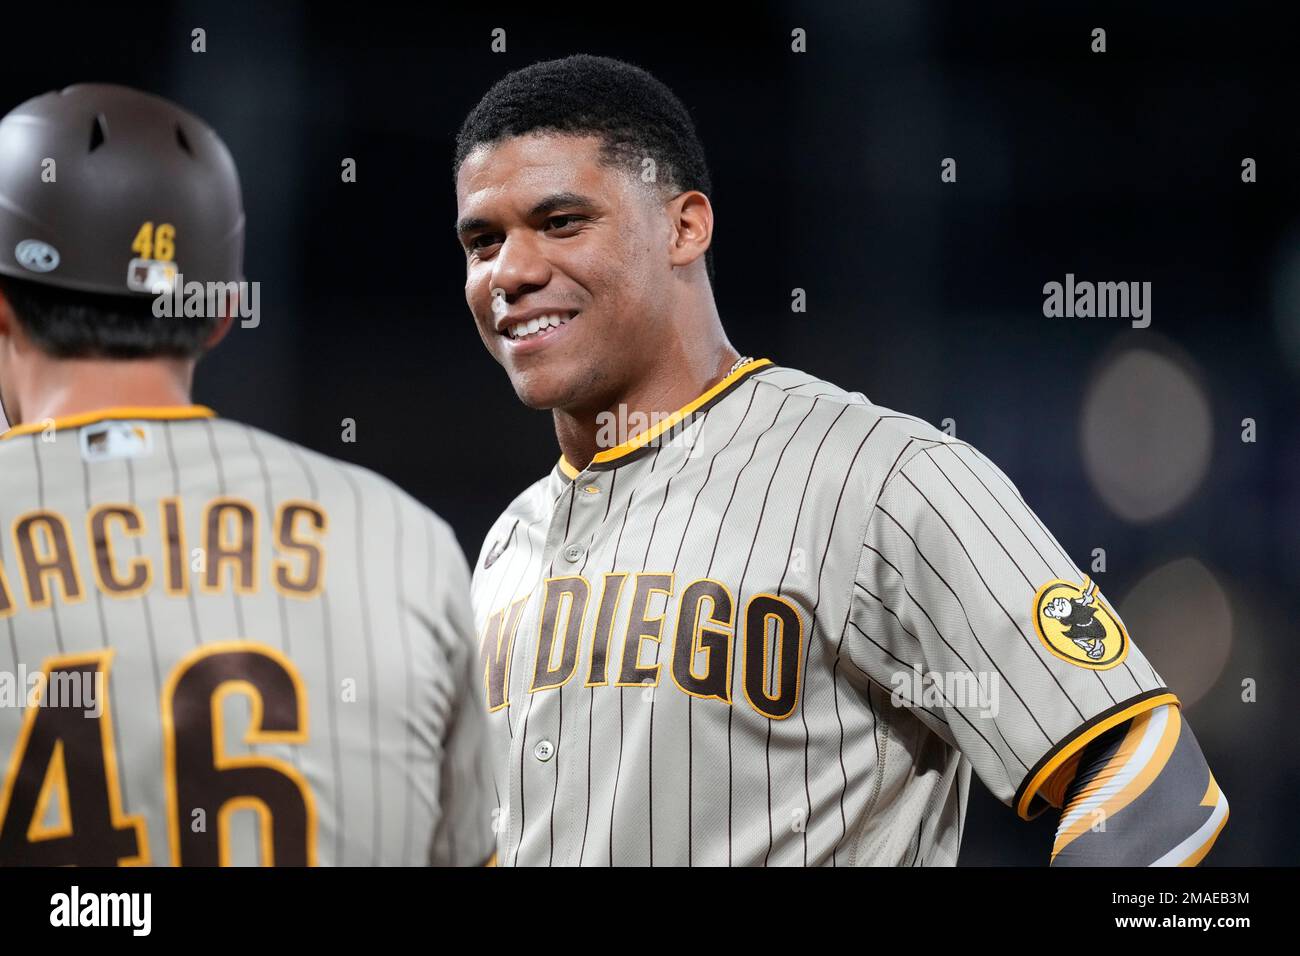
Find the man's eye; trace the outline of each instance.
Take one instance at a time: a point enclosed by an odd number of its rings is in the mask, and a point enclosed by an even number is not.
[[[546,221],[546,227],[556,229],[563,229],[570,228],[586,219],[578,215],[569,214],[549,217]],[[473,238],[469,244],[469,251],[474,252],[483,249],[485,245],[496,245],[500,239],[494,234],[485,234]]]

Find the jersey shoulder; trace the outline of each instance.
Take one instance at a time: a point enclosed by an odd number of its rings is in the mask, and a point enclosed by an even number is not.
[[[784,395],[782,417],[804,418],[810,404],[821,403],[839,407],[837,431],[843,441],[854,442],[872,438],[870,446],[874,451],[867,470],[877,487],[882,486],[915,456],[936,445],[964,444],[919,417],[875,403],[860,391],[852,391],[801,370],[782,366],[770,366],[754,376],[760,387],[780,390]]]

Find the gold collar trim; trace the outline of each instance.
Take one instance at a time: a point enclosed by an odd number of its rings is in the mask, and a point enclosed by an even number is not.
[[[636,453],[645,449],[659,436],[682,423],[688,417],[701,411],[707,406],[716,401],[750,375],[762,368],[773,365],[771,359],[763,358],[750,361],[740,366],[700,396],[645,431],[618,445],[598,452],[586,468],[594,470],[604,470]],[[582,470],[576,468],[561,454],[558,465],[563,474],[571,480],[578,477]]]

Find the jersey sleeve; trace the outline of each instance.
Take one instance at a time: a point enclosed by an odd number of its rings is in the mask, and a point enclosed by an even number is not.
[[[937,441],[913,454],[884,484],[868,520],[843,647],[854,668],[891,692],[891,705],[909,708],[920,720],[963,753],[988,788],[1026,820],[1037,816],[1050,805],[1042,790],[1055,771],[1095,737],[1146,710],[1178,700],[1129,637],[1123,623],[1098,586],[1077,567],[1002,471],[967,443]]]
[[[431,583],[434,597],[433,627],[439,632],[440,643],[456,650],[451,662],[455,684],[455,704],[442,741],[443,758],[440,779],[441,814],[429,852],[429,863],[441,866],[474,866],[486,864],[494,851],[493,813],[496,803],[486,726],[487,714],[481,699],[481,681],[474,681],[476,646],[470,603],[470,575],[464,557],[450,529],[440,522],[435,532],[439,550],[438,579]]]

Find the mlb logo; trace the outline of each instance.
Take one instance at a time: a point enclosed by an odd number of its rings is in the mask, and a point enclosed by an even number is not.
[[[176,284],[177,271],[175,262],[136,258],[131,260],[128,267],[127,286],[133,291],[155,294],[168,294],[173,292]]]
[[[152,453],[152,434],[148,425],[140,422],[107,422],[84,428],[81,433],[81,450],[83,459],[88,462],[143,457]]]

